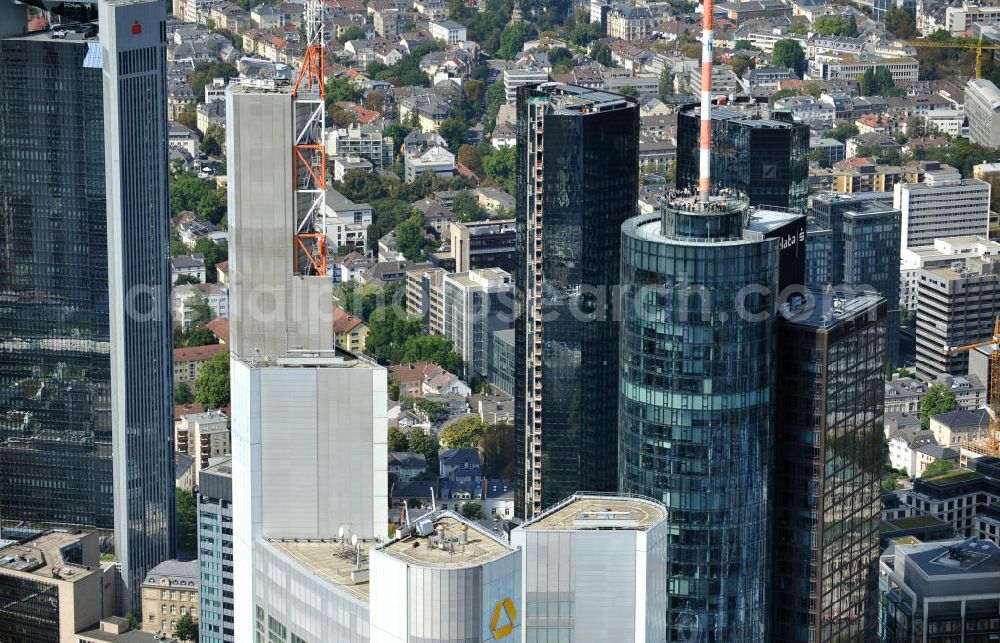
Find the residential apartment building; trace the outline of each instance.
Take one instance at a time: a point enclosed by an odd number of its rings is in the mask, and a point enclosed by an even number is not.
[[[334,334],[337,345],[353,353],[364,353],[367,338],[369,331],[369,326],[361,319],[349,313],[338,306],[334,306],[333,316]]]
[[[444,312],[443,281],[448,272],[441,268],[424,268],[406,272],[406,310],[408,315],[418,317],[424,321],[430,334],[444,335]]]
[[[197,525],[200,577],[198,592],[199,598],[199,643],[234,643],[233,601],[234,597],[233,576],[233,518],[232,511],[233,495],[231,458],[200,471],[197,501]]]
[[[947,266],[921,269],[917,277],[918,316],[916,330],[916,367],[919,377],[931,379],[941,372],[959,376],[968,372],[969,358],[967,351],[949,355],[946,351],[950,348],[981,341],[991,336],[995,318],[1000,312],[1000,264],[995,257],[966,256]]]
[[[617,489],[618,322],[612,314],[610,297],[584,294],[582,289],[619,283],[620,226],[635,209],[638,198],[638,151],[639,105],[617,94],[569,85],[552,85],[518,89],[517,201],[517,288],[519,317],[516,322],[515,457],[517,514],[528,518],[579,490],[610,491]]]
[[[902,214],[901,247],[907,249],[933,245],[936,239],[947,237],[970,236],[988,236],[990,196],[990,184],[977,179],[961,179],[958,171],[935,171],[927,172],[923,183],[902,183],[895,186],[893,196],[893,206]]]
[[[173,349],[173,369],[174,385],[187,384],[190,389],[195,390],[195,383],[203,365],[212,359],[219,353],[227,349],[224,344],[212,344],[208,345]]]
[[[462,25],[452,20],[432,20],[429,24],[429,29],[431,36],[435,39],[444,41],[449,45],[455,45],[467,40],[466,32],[466,28]]]
[[[329,133],[327,143],[327,152],[332,156],[364,158],[371,162],[374,168],[379,169],[393,164],[394,143],[391,137],[384,137],[380,128],[373,126],[354,123],[345,128],[336,128]]]
[[[995,149],[1000,148],[1000,91],[994,83],[987,79],[970,79],[965,88],[965,111],[969,125],[969,139],[983,146]],[[996,13],[1000,17],[1000,7]]]
[[[960,263],[969,257],[978,257],[986,259],[1000,258],[1000,244],[983,236],[961,236],[935,239],[932,245],[901,250],[900,277],[900,304],[911,312],[916,312],[919,308],[918,292],[919,276],[922,269],[950,267],[953,263]]]
[[[776,452],[772,536],[774,549],[772,640],[810,642],[820,640],[873,640],[876,622],[876,569],[879,553],[879,502],[882,470],[883,376],[885,370],[887,302],[877,294],[837,297],[816,291],[809,293],[814,308],[809,312],[804,299],[784,306],[778,326],[777,357]],[[840,529],[846,519],[852,527]]]
[[[512,275],[498,268],[484,268],[462,273],[446,275],[443,280],[443,307],[444,336],[451,340],[455,351],[462,357],[465,379],[469,380],[475,377],[487,378],[490,372],[492,334],[496,331],[514,328],[514,285]]]
[[[964,0],[960,6],[950,6],[945,9],[945,27],[952,35],[957,37],[965,35],[967,31],[971,30],[975,22],[985,26],[1000,26],[1000,7],[971,2]]]
[[[406,182],[414,182],[418,175],[429,172],[439,177],[450,177],[454,175],[455,165],[455,155],[443,147],[434,146],[415,156],[407,155],[404,160],[404,177]]]
[[[175,442],[177,451],[194,457],[194,478],[198,479],[200,472],[209,466],[212,460],[228,457],[231,453],[231,443],[228,416],[216,410],[210,410],[206,412],[182,416],[175,429]]]
[[[505,93],[505,101],[507,105],[515,105],[517,101],[517,91],[520,87],[548,82],[549,78],[548,71],[540,68],[529,66],[508,69],[503,72],[503,78]]]

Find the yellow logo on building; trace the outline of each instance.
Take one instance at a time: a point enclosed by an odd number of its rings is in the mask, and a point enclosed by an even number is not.
[[[517,614],[517,611],[512,600],[508,597],[496,603],[490,623],[490,628],[495,640],[500,640],[508,636],[512,633]],[[502,626],[498,628],[502,611],[506,614],[508,622]]]

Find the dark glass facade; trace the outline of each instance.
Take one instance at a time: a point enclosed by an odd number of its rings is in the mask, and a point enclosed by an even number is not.
[[[109,247],[119,250],[109,255],[110,314],[114,439],[115,549],[121,560],[121,575],[124,586],[119,593],[119,609],[124,613],[141,602],[140,587],[149,569],[175,555],[174,517],[175,513],[171,318],[166,96],[166,8],[159,0],[123,0],[101,3],[101,44],[108,58],[104,63],[104,95],[107,214]]]
[[[612,286],[618,283],[621,224],[636,211],[638,192],[638,107],[633,100],[614,94],[566,85],[547,85],[519,89],[517,165],[518,179],[516,271],[519,316],[515,326],[515,423],[516,445],[515,509],[519,515],[532,515],[579,490],[613,491],[617,484],[617,412],[618,324],[613,315]]]
[[[57,585],[3,573],[0,577],[0,641],[15,643],[50,643],[60,640],[59,613],[59,593]]]
[[[873,641],[878,577],[883,412],[884,408],[883,368],[886,338],[886,301],[877,295],[834,297],[811,292],[806,309],[784,307],[778,325],[776,431],[774,517],[773,640],[782,642]]]
[[[826,193],[812,197],[810,215],[817,228],[830,232],[826,234],[810,231],[807,243],[817,246],[810,256],[826,251],[826,270],[812,269],[810,277],[822,281],[812,281],[807,285],[816,288],[828,285],[852,288],[858,291],[875,291],[887,300],[887,340],[886,355],[889,363],[896,366],[899,362],[899,307],[901,215],[881,198],[872,198],[872,195],[853,195],[834,193]]]
[[[711,173],[712,185],[717,188],[731,188],[747,195],[751,205],[805,208],[809,191],[808,176],[809,127],[791,121],[790,116],[776,114],[770,119],[752,118],[732,109],[716,106],[712,111],[712,132]],[[699,171],[700,106],[688,104],[678,113],[676,186],[693,190],[697,190]]]
[[[741,230],[746,202],[712,202],[721,212],[690,214],[690,202],[666,206],[668,217],[645,215],[632,218],[622,226],[622,306],[620,382],[620,490],[661,500],[667,508],[669,528],[667,641],[766,641],[770,571],[768,526],[773,422],[775,312],[779,265],[779,241]],[[679,231],[699,229],[698,225],[679,226],[670,219],[707,220],[736,212],[737,226],[699,226],[720,237],[686,236]]]
[[[102,89],[100,58],[87,58],[98,45],[96,38],[54,39],[46,34],[0,39],[0,180],[0,505],[3,519],[85,526],[111,530],[114,526],[108,296],[108,246],[106,226]]]

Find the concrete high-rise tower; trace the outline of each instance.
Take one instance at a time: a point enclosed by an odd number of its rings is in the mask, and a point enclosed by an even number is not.
[[[0,470],[6,472],[0,498],[3,519],[113,529],[124,588],[119,594],[121,610],[131,609],[146,571],[174,554],[174,462],[172,442],[172,384],[165,92],[165,10],[162,2],[86,2],[71,6],[39,1],[37,5],[65,14],[59,30],[24,34],[24,9],[4,0],[0,5],[0,75],[5,91],[0,101],[0,244],[4,247],[1,289],[9,305],[0,312],[4,341],[0,356],[0,381],[5,390],[0,429]],[[99,14],[100,22],[71,24],[71,18],[91,20]]]
[[[519,316],[515,323],[515,352],[516,512],[529,517],[579,490],[612,491],[616,485],[617,457],[617,420],[618,324],[612,311],[614,286],[618,281],[621,222],[635,213],[638,194],[638,105],[626,97],[606,92],[553,83],[518,89],[518,142],[517,263],[516,276]]]
[[[664,206],[661,213],[634,217],[622,226],[622,296],[620,404],[620,490],[660,500],[667,508],[667,641],[766,641],[770,546],[768,532],[773,435],[775,314],[779,281],[780,240],[745,228],[747,201],[736,195],[716,195],[703,202],[697,196],[677,198]]]

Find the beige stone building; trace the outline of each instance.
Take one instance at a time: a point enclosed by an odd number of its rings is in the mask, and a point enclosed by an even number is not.
[[[76,533],[60,530],[51,530],[0,549],[0,609],[0,641],[23,641],[27,632],[36,637],[29,640],[43,640],[61,643],[77,643],[77,632],[96,625],[101,619],[114,613],[115,601],[116,572],[113,564],[100,562],[99,538],[96,532]]]
[[[169,560],[158,565],[148,573],[142,585],[142,628],[144,632],[172,635],[180,618],[189,614],[197,623],[199,598],[198,592],[199,582],[198,560],[186,561]]]

